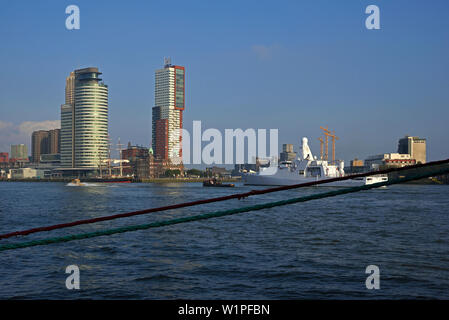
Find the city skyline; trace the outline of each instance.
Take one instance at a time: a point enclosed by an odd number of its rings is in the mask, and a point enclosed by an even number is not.
[[[164,67],[155,71],[155,103],[152,109],[152,133],[151,142],[147,149],[153,150],[156,159],[168,161],[182,156],[182,149],[181,136],[173,137],[174,133],[183,128],[182,113],[185,108],[185,70],[183,66],[171,65],[171,58],[164,58]],[[76,135],[72,127],[83,127],[80,121],[88,117],[88,121],[96,121],[96,115],[89,110],[93,108],[98,112],[98,107],[107,109],[107,102],[108,89],[100,77],[102,73],[98,71],[98,67],[87,67],[70,72],[70,75],[66,78],[65,95],[65,103],[61,105],[61,123],[69,121],[70,125],[65,124],[65,130],[70,129],[71,165],[65,160],[61,162],[61,167],[72,168],[79,168],[75,163],[75,140],[71,137]],[[39,152],[40,148],[55,150],[55,131],[59,134],[56,139],[59,140],[60,127],[47,130],[39,129],[31,133],[31,147],[30,160],[35,163],[39,162],[38,158],[40,153],[48,155],[57,152]],[[107,138],[103,138],[103,147],[96,146],[94,150],[102,150],[102,157],[90,156],[89,164],[81,167],[97,169],[100,160],[108,158],[108,150],[113,153],[114,149],[109,150],[111,141]],[[411,139],[416,139],[425,143],[426,138],[422,138],[407,135],[399,139],[398,153],[403,154],[413,154],[410,143]],[[295,154],[298,146],[283,143],[282,148],[278,145],[280,162],[288,152],[290,157]],[[106,100],[99,105],[91,103],[89,99],[98,94],[97,86],[104,87],[105,93],[101,91],[99,99],[103,99],[102,95],[106,94]],[[74,120],[76,96],[84,114],[81,120]],[[395,154],[390,149],[379,154],[367,156],[367,160],[389,153]],[[106,121],[104,127],[106,131],[105,137],[109,137],[107,120],[109,111],[105,111]],[[419,162],[426,163],[426,149],[424,144],[423,154],[424,160]],[[87,161],[85,156],[76,156],[78,160]],[[99,124],[95,125],[89,124],[89,130],[95,129]],[[86,145],[78,143],[78,148],[86,149]],[[66,149],[63,156],[61,151],[61,159],[68,157]],[[402,146],[404,140],[408,140],[408,146]],[[38,142],[35,142],[37,135],[42,135]],[[37,147],[36,144],[45,143],[45,146]],[[175,115],[171,114],[173,110],[179,113]],[[65,132],[65,141],[69,133]],[[17,145],[10,145],[11,150]],[[52,143],[48,142],[48,138],[52,140]],[[86,115],[86,110],[91,113]],[[200,166],[206,166],[203,162]],[[203,145],[208,142],[203,141]],[[357,156],[353,159],[358,160]]]
[[[374,32],[363,29],[365,3],[337,5],[325,0],[316,5],[310,3],[276,5],[262,2],[263,11],[231,11],[232,5],[220,4],[208,5],[216,8],[211,17],[202,16],[199,4],[181,5],[172,13],[190,23],[184,29],[178,42],[170,41],[181,25],[177,20],[161,34],[156,15],[163,7],[141,3],[146,10],[139,11],[127,6],[122,13],[118,4],[111,4],[108,12],[113,20],[110,25],[93,29],[94,16],[101,12],[99,5],[81,1],[79,5],[83,22],[79,31],[67,31],[63,26],[65,3],[58,6],[46,4],[38,24],[31,14],[35,4],[10,4],[2,11],[0,24],[7,24],[10,30],[5,36],[5,48],[0,55],[6,61],[20,61],[21,67],[13,71],[14,62],[6,65],[0,83],[5,90],[0,100],[3,110],[8,110],[0,120],[0,151],[7,152],[6,145],[24,143],[30,146],[30,133],[35,130],[58,128],[44,126],[57,123],[59,104],[64,98],[60,83],[69,70],[92,65],[98,66],[106,74],[111,87],[110,124],[111,138],[149,146],[151,138],[151,116],[154,82],[152,75],[159,67],[163,56],[171,56],[174,63],[188,67],[186,97],[189,110],[184,119],[185,126],[189,131],[193,120],[201,120],[209,128],[279,128],[279,144],[294,144],[296,151],[302,136],[309,136],[314,154],[319,152],[319,125],[328,125],[335,129],[341,139],[337,144],[337,156],[346,160],[396,150],[397,140],[405,135],[425,137],[428,141],[428,159],[434,160],[446,157],[445,143],[448,132],[445,122],[449,115],[446,106],[449,97],[443,88],[447,86],[448,22],[443,17],[448,4],[437,0],[432,7],[401,1],[393,3],[379,2],[382,14],[382,29]],[[43,43],[30,61],[21,60],[24,40],[33,43],[38,40]],[[11,129],[19,139],[23,139],[25,131],[40,122],[47,124],[28,133],[26,141],[13,141],[14,137],[4,132]],[[68,41],[76,41],[80,47],[72,52],[55,47],[57,40],[64,47]],[[107,31],[114,32],[120,41],[98,40],[99,33]],[[10,19],[22,11],[31,18],[20,24]],[[95,40],[100,41],[97,53],[82,51]],[[223,29],[224,19],[230,17],[235,14],[231,28]],[[39,73],[40,81],[29,82],[25,74]],[[316,21],[306,17],[306,11],[322,18]],[[40,69],[50,67],[54,71],[42,73]],[[255,26],[244,23],[249,17]],[[149,39],[144,43],[139,42],[142,36]],[[297,19],[288,20],[294,13],[298,15]],[[30,29],[29,34],[23,35],[24,28]],[[416,20],[421,21],[419,27],[414,24]],[[207,24],[209,31],[200,27]],[[145,19],[146,13],[154,19]]]

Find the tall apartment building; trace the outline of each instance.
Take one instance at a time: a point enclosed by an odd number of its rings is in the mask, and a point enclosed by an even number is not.
[[[411,158],[416,160],[416,163],[426,163],[426,139],[424,138],[414,137],[410,136],[406,136],[400,139],[398,143],[398,154],[409,154]]]
[[[11,148],[10,159],[21,160],[28,160],[28,149],[27,145],[23,144],[18,144],[20,145],[11,145]]]
[[[47,154],[49,153],[48,146],[48,131],[42,130],[38,130],[40,131],[35,131],[32,133],[31,144],[31,150],[32,162],[36,163],[40,162],[40,155],[43,154]]]
[[[108,156],[108,87],[102,81],[100,77],[101,74],[96,67],[88,67],[90,68],[79,69],[70,73],[66,80],[65,97],[66,101],[61,107],[61,166],[67,168],[96,169]]]
[[[182,157],[182,141],[181,130],[183,126],[183,112],[185,108],[185,68],[181,66],[172,65],[169,59],[165,59],[165,64],[163,69],[156,70],[155,75],[155,105],[152,111],[152,146],[154,150],[156,159],[163,160],[168,160],[177,163]]]
[[[48,148],[49,154],[59,154],[60,152],[60,129],[54,129],[48,131]]]
[[[60,129],[55,129],[47,131],[45,130],[34,131],[32,134],[32,140],[31,144],[32,150],[32,161],[39,164],[41,155],[56,154],[60,154]]]
[[[297,155],[294,151],[293,146],[293,144],[283,144],[283,152],[280,153],[280,161],[293,161],[295,160]]]

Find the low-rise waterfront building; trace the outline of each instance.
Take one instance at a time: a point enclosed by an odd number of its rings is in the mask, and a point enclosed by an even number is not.
[[[385,154],[374,155],[369,157],[365,159],[365,164],[368,168],[373,169],[377,169],[384,166],[391,167],[401,167],[416,164],[416,160],[411,158],[410,154],[390,153],[383,153]]]
[[[10,172],[10,179],[42,179],[50,176],[51,174],[51,170],[42,170],[30,168],[21,168],[17,169],[11,169]]]
[[[42,164],[50,164],[56,166],[60,166],[61,162],[61,157],[59,153],[55,153],[57,154],[44,154],[40,156],[40,161],[38,161]]]
[[[210,167],[206,168],[206,175],[210,177],[218,176],[221,177],[230,177],[231,175],[231,171],[227,170],[226,168],[222,167],[212,166],[214,167]]]
[[[127,149],[121,151],[122,156],[122,160],[128,160],[129,164],[123,168],[123,175],[131,175],[138,179],[145,179],[150,178],[150,151],[148,148],[141,146],[133,146],[129,142]]]
[[[0,155],[0,163],[8,163],[9,161],[9,154],[6,152],[1,152]]]
[[[360,160],[356,158],[350,161],[350,165],[344,168],[345,173],[348,174],[354,174],[366,172],[370,170],[369,166],[366,166],[363,160]]]
[[[410,136],[406,136],[400,139],[398,143],[398,153],[403,154],[409,154],[411,158],[416,160],[416,163],[426,163],[426,139],[424,138],[414,137]]]
[[[350,161],[350,166],[353,167],[363,167],[364,165],[364,161],[362,160],[360,160],[356,158],[355,159]]]

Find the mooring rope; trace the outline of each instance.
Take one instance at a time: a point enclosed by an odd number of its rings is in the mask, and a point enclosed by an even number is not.
[[[59,243],[67,242],[71,241],[110,235],[133,231],[143,230],[184,223],[203,220],[220,217],[234,215],[234,214],[271,208],[291,204],[330,197],[362,191],[405,182],[429,177],[449,173],[449,168],[445,168],[433,172],[411,175],[407,177],[401,177],[397,179],[389,181],[337,190],[323,193],[273,202],[233,209],[220,211],[180,218],[167,220],[146,224],[134,225],[130,226],[87,233],[78,234],[66,236],[49,238],[25,242],[9,244],[0,246],[0,251],[12,250],[22,248]]]
[[[449,164],[449,159],[420,164],[398,168],[392,168],[378,171],[355,174],[342,177],[326,179],[297,184],[257,190],[252,190],[248,192],[233,194],[226,196],[206,199],[166,206],[119,214],[75,221],[67,223],[53,225],[12,232],[0,235],[0,239],[4,239],[16,236],[21,236],[41,232],[71,227],[79,225],[88,224],[105,221],[134,216],[157,212],[193,206],[210,203],[229,200],[246,198],[250,196],[259,195],[276,192],[324,184],[333,182],[342,181],[350,179],[361,178],[373,175],[384,174],[414,169],[423,168],[439,165]]]

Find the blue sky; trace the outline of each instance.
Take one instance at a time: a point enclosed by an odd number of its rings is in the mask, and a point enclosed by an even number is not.
[[[186,66],[186,109],[184,115],[185,128],[190,129],[194,120],[201,120],[204,128],[279,128],[280,143],[294,143],[296,149],[302,136],[308,136],[313,152],[319,153],[319,125],[334,129],[340,138],[337,144],[337,156],[346,160],[384,152],[396,152],[398,138],[408,134],[428,138],[428,157],[434,160],[448,157],[449,81],[449,1],[356,0],[258,1],[74,1],[2,1],[0,13],[0,151],[8,151],[10,143],[30,143],[28,133],[42,122],[60,119],[59,109],[64,100],[65,77],[76,68],[98,66],[109,89],[110,109],[110,132],[112,139],[135,144],[149,145],[151,138],[151,111],[154,101],[154,71],[162,66],[164,56],[170,56],[173,64]],[[65,27],[65,7],[71,4],[79,5],[81,13],[81,29],[69,31]],[[365,25],[365,8],[371,4],[379,5],[381,17],[381,30],[366,30]]]

